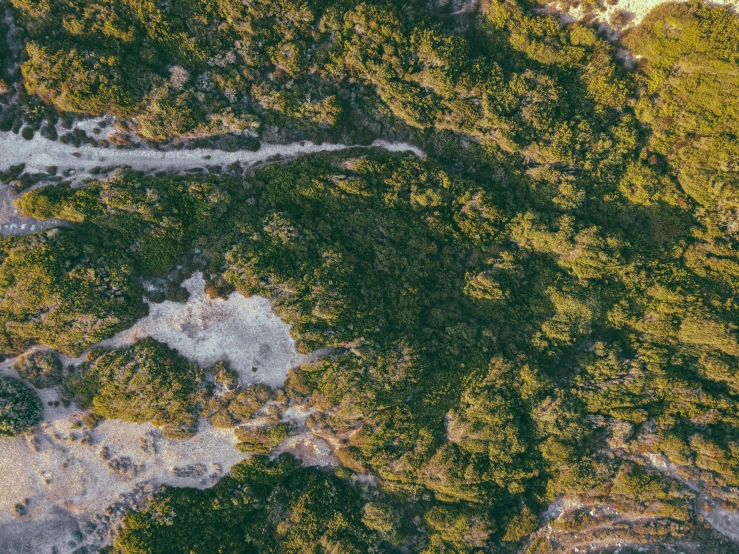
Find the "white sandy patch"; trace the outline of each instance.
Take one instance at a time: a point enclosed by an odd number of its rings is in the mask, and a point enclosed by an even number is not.
[[[706,521],[717,531],[730,539],[734,542],[739,544],[739,513],[727,510],[715,503],[711,507],[710,511],[703,509],[702,514]]]
[[[305,358],[296,352],[295,343],[289,333],[289,326],[272,312],[270,300],[256,296],[247,298],[236,292],[232,293],[227,300],[209,298],[204,292],[205,283],[202,274],[198,272],[182,283],[190,293],[190,298],[184,303],[167,301],[158,304],[150,302],[150,313],[129,329],[108,340],[101,342],[100,346],[116,348],[129,345],[141,338],[150,337],[165,343],[185,357],[205,367],[222,360],[229,361],[232,368],[239,372],[241,385],[263,383],[274,388],[282,386],[290,368],[297,367]]]
[[[56,548],[59,554],[70,552],[82,545],[99,546],[109,542],[113,528],[128,507],[137,506],[162,484],[203,488],[211,486],[234,464],[245,457],[234,448],[235,439],[232,431],[217,429],[202,420],[197,434],[191,439],[178,441],[165,439],[159,430],[148,424],[134,424],[110,420],[103,421],[93,430],[72,427],[78,416],[73,409],[45,407],[46,420],[31,435],[0,440],[0,472],[3,484],[0,488],[0,552],[46,554]],[[46,402],[56,397],[54,391],[40,391]],[[16,503],[25,506],[25,515],[14,515]]]
[[[602,9],[595,9],[591,12],[595,17],[595,22],[600,24],[599,28],[607,33],[612,40],[617,39],[619,34],[625,30],[640,24],[650,11],[661,4],[666,3],[666,0],[618,0],[615,5],[608,5],[604,0],[599,0]],[[547,5],[548,12],[558,14],[563,21],[567,23],[581,20],[588,15],[582,4],[577,8],[568,10],[564,4],[555,1]],[[715,6],[731,6],[735,8],[739,5],[739,0],[715,0],[708,3]],[[621,12],[625,12],[626,17],[623,25],[617,27],[612,25],[612,17]]]

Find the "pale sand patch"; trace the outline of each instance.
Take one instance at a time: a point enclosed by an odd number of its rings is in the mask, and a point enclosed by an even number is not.
[[[127,508],[137,507],[163,484],[203,488],[212,486],[232,465],[246,457],[234,448],[236,440],[232,430],[215,428],[202,419],[197,433],[193,438],[178,441],[165,439],[158,429],[148,424],[134,424],[105,419],[93,431],[75,426],[81,414],[75,407],[50,406],[49,402],[60,400],[56,389],[36,390],[44,405],[44,422],[29,435],[0,441],[0,552],[51,553],[54,547],[59,554],[70,553],[82,545],[97,548],[110,542],[115,528]],[[128,330],[99,344],[108,347],[122,347],[149,336],[166,343],[186,357],[205,367],[225,358],[239,372],[242,384],[264,383],[273,387],[281,386],[290,368],[309,358],[297,354],[288,326],[271,312],[270,300],[233,293],[228,299],[209,299],[204,292],[205,283],[201,272],[182,282],[191,295],[186,303],[167,302],[150,305],[150,314]],[[305,421],[311,412],[296,405],[284,411],[283,420],[291,423],[296,435],[287,439],[272,452],[273,457],[283,452],[292,453],[307,465],[334,466],[339,464],[330,445],[305,429]],[[0,374],[18,377],[9,360],[0,365]],[[16,504],[24,505],[26,514],[13,516]],[[75,360],[65,358],[66,363],[81,363],[82,357]]]
[[[162,303],[149,303],[150,313],[130,328],[103,342],[99,346],[115,348],[127,346],[144,337],[151,337],[170,346],[191,361],[197,361],[203,368],[222,360],[229,361],[233,369],[239,372],[241,385],[262,383],[274,388],[282,386],[290,368],[300,365],[306,358],[296,352],[295,343],[289,333],[289,326],[272,312],[270,300],[256,296],[247,298],[235,291],[225,300],[219,298],[211,299],[204,292],[205,283],[202,273],[198,272],[182,283],[191,295],[186,303],[166,301]]]
[[[234,448],[235,438],[231,430],[216,429],[204,421],[200,422],[198,433],[191,439],[178,441],[165,439],[159,430],[148,424],[134,424],[111,420],[103,421],[93,430],[72,427],[78,416],[73,409],[47,408],[51,422],[43,422],[32,435],[0,440],[0,474],[4,483],[0,490],[0,552],[51,553],[54,546],[59,554],[71,552],[82,545],[98,547],[109,542],[115,526],[127,508],[138,505],[162,484],[203,488],[211,486],[244,456]],[[24,504],[26,513],[19,517],[12,515],[16,504]],[[54,391],[41,391],[46,402],[54,398]]]
[[[599,0],[603,10],[594,10],[590,12],[594,15],[596,23],[600,24],[600,28],[607,33],[612,40],[617,39],[620,33],[632,27],[639,25],[651,10],[667,1],[663,0],[618,0],[615,5],[608,5],[605,1]],[[577,8],[568,10],[563,3],[555,1],[547,5],[547,11],[559,15],[562,20],[567,23],[581,20],[589,14],[584,10],[582,5]],[[739,0],[715,0],[707,3],[716,6],[727,6],[735,8],[739,5]],[[612,18],[620,12],[625,12],[627,16],[625,23],[618,28],[611,26]]]
[[[4,479],[0,491],[0,552],[50,552],[54,546],[59,553],[70,552],[82,544],[96,546],[109,542],[113,527],[127,506],[135,505],[162,484],[203,487],[212,486],[230,467],[245,457],[232,446],[237,442],[231,429],[217,429],[204,421],[200,422],[198,433],[191,439],[179,441],[166,440],[154,426],[106,420],[90,431],[72,427],[80,415],[77,409],[49,406],[49,401],[60,400],[55,389],[37,390],[44,404],[44,422],[34,431],[32,439],[21,437],[0,441],[0,474]],[[130,345],[138,339],[149,336],[166,343],[186,357],[206,367],[220,360],[228,360],[239,373],[243,385],[259,382],[274,387],[282,385],[289,370],[304,359],[297,353],[287,325],[271,312],[270,300],[233,293],[227,300],[208,298],[204,291],[205,282],[200,272],[183,282],[191,296],[186,303],[167,302],[150,305],[150,314],[131,328],[99,345],[114,348]],[[323,465],[332,459],[326,446],[321,444],[312,461],[309,457],[313,444],[309,436],[302,435],[281,446],[278,452],[301,451],[305,462]],[[285,415],[301,428],[307,415],[294,409]],[[0,365],[0,373],[17,377],[10,360]],[[16,504],[26,504],[27,514],[13,517]],[[85,538],[73,540],[72,534],[82,532]],[[79,363],[82,358],[65,361]]]
[[[87,145],[75,146],[45,139],[38,133],[29,141],[11,132],[0,133],[0,168],[26,163],[26,172],[43,172],[49,166],[56,166],[60,173],[66,169],[74,169],[76,177],[88,176],[91,169],[99,167],[128,166],[135,170],[148,171],[162,171],[166,170],[181,171],[197,167],[220,166],[239,162],[245,165],[251,165],[277,157],[288,158],[309,154],[343,150],[352,147],[342,144],[316,144],[310,141],[286,144],[275,144],[263,143],[258,151],[241,150],[232,152],[202,148],[174,150],[157,150],[145,147],[130,149],[104,148]],[[377,141],[371,145],[394,151],[412,151],[416,153],[422,152],[412,145]]]

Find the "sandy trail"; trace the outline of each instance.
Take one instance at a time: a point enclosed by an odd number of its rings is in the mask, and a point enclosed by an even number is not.
[[[88,173],[93,168],[116,166],[129,166],[135,170],[150,171],[162,171],[167,170],[182,171],[196,167],[221,166],[238,162],[244,165],[250,165],[279,157],[288,158],[315,153],[336,151],[351,148],[347,145],[324,143],[319,145],[309,141],[286,144],[263,144],[258,151],[241,150],[233,152],[201,148],[174,150],[159,150],[144,147],[123,149],[95,147],[88,145],[76,146],[46,139],[37,134],[29,141],[11,132],[0,134],[0,168],[25,163],[26,171],[43,172],[50,166],[56,166],[60,172],[66,169],[73,169],[77,175]],[[412,145],[404,143],[393,143],[377,140],[371,146],[382,147],[389,151],[411,151],[418,155],[423,155],[422,151]]]
[[[99,168],[126,166],[138,171],[152,172],[163,171],[183,172],[191,169],[230,165],[236,163],[246,166],[277,159],[287,159],[309,154],[340,151],[352,147],[344,144],[318,144],[308,141],[286,144],[263,144],[258,151],[241,150],[233,152],[203,148],[174,150],[158,150],[144,146],[124,149],[95,147],[85,144],[78,147],[46,139],[37,133],[31,140],[26,140],[12,132],[0,133],[0,170],[6,170],[10,167],[25,164],[24,173],[46,173],[49,167],[55,167],[58,176],[70,171],[70,178],[76,182],[92,176],[91,171]],[[28,234],[59,225],[57,221],[42,221],[23,217],[13,205],[7,185],[0,183],[0,233],[6,236]],[[426,156],[424,152],[411,144],[377,140],[370,146],[382,148],[391,152],[409,151],[420,157]],[[76,121],[74,129],[90,131],[101,119]],[[107,133],[112,132],[112,126],[106,125]]]

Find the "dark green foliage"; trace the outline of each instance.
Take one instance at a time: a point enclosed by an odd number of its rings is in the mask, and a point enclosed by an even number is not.
[[[300,129],[322,130],[337,123],[343,111],[335,86],[321,78],[323,71],[313,72],[310,65],[324,56],[310,44],[314,41],[325,42],[328,37],[319,27],[324,2],[307,3],[290,0],[244,3],[231,0],[176,0],[167,8],[146,0],[127,2],[103,1],[93,5],[67,1],[45,3],[12,0],[32,39],[26,44],[27,58],[22,67],[26,90],[63,111],[98,114],[110,112],[122,118],[137,118],[137,130],[148,139],[162,140],[188,133],[206,134],[258,129],[261,123],[288,123]]]
[[[360,517],[362,505],[357,489],[332,476],[313,469],[303,469],[295,459],[288,455],[282,455],[273,462],[262,456],[255,456],[233,467],[230,476],[223,478],[214,488],[206,490],[166,488],[145,511],[128,514],[113,551],[122,554],[142,554],[152,552],[215,554],[221,552],[255,553],[260,552],[299,552],[309,554],[327,552],[356,553],[367,552],[378,541],[374,532],[364,526]]]
[[[4,95],[10,92],[12,88],[9,84],[10,80],[7,74],[9,67],[12,62],[12,54],[9,47],[9,28],[5,21],[0,21],[0,96]]]
[[[55,386],[61,384],[62,380],[62,365],[61,361],[57,355],[50,351],[38,350],[18,357],[14,362],[14,366],[20,377],[27,380],[37,388],[46,388]]]
[[[362,138],[390,127],[414,135],[430,155],[424,159],[365,150],[309,157],[252,171],[244,178],[145,177],[127,172],[81,189],[49,188],[33,191],[18,202],[25,215],[70,221],[73,230],[5,241],[0,283],[4,349],[15,353],[36,342],[73,352],[89,342],[89,332],[76,338],[52,318],[64,306],[72,326],[89,322],[83,314],[93,311],[97,339],[133,319],[136,276],[162,275],[196,251],[214,296],[230,290],[270,297],[304,352],[328,347],[326,355],[291,371],[284,393],[316,409],[306,423],[312,432],[331,440],[345,471],[368,472],[378,477],[383,490],[418,516],[405,546],[418,552],[463,552],[525,541],[540,524],[541,509],[560,494],[598,497],[633,510],[653,507],[682,525],[691,516],[665,479],[637,464],[661,453],[686,476],[722,495],[739,481],[739,267],[736,122],[738,19],[725,10],[694,4],[661,6],[623,41],[645,58],[630,74],[616,58],[616,47],[582,24],[563,25],[523,4],[490,0],[470,31],[461,35],[423,3],[178,1],[165,10],[150,1],[100,2],[97,10],[75,2],[41,3],[15,0],[32,37],[23,69],[27,89],[63,109],[137,117],[141,133],[152,138],[262,124],[320,135],[324,128]],[[266,509],[251,480],[241,496],[230,479],[211,492],[173,491],[147,512],[131,515],[118,547],[126,552],[213,551],[211,528],[221,531],[224,551],[363,551],[365,538],[403,545],[409,531],[392,520],[395,506],[345,507],[341,519],[316,520],[326,498],[307,490],[287,476],[283,489],[273,483],[290,510]],[[220,427],[243,423],[267,400],[266,390],[230,391],[205,409]],[[100,266],[130,273],[98,296],[65,276],[74,262],[80,275],[94,275]],[[244,448],[267,452],[287,435],[284,422],[262,430],[239,429]],[[94,405],[101,386],[94,371],[76,389]],[[135,351],[105,354],[105,376]],[[113,397],[129,398],[128,381],[107,378]],[[364,110],[383,120],[368,131],[354,114]],[[125,416],[145,420],[165,416],[147,411],[152,397],[144,395],[145,408]],[[195,403],[177,399],[177,420]],[[550,539],[533,542],[529,551],[548,551]],[[234,378],[224,366],[217,375],[226,388]],[[320,475],[326,489],[346,486]],[[29,290],[13,284],[28,273]],[[99,409],[126,412],[114,401]],[[592,516],[578,512],[573,529]],[[112,304],[110,289],[125,299]]]
[[[145,339],[130,347],[96,353],[95,358],[77,367],[76,373],[69,377],[67,385],[74,395],[77,403],[84,408],[90,408],[97,416],[137,423],[149,422],[162,428],[166,437],[173,438],[186,438],[193,435],[197,427],[197,405],[203,401],[199,394],[204,385],[205,376],[196,363],[188,362],[166,346],[151,339]]]
[[[171,270],[183,256],[193,239],[204,234],[223,217],[230,205],[230,194],[236,185],[228,179],[205,181],[201,179],[156,179],[123,172],[106,181],[95,182],[82,189],[56,188],[45,188],[30,192],[18,199],[18,205],[24,214],[43,219],[54,217],[77,223],[85,223],[86,231],[105,237],[110,246],[126,253],[131,259],[139,273],[146,275],[159,275]]]
[[[15,436],[37,425],[41,420],[42,408],[41,403],[35,393],[19,380],[4,376],[0,376],[0,438]]]
[[[230,428],[245,422],[267,402],[272,397],[272,391],[267,385],[253,385],[243,389],[237,386],[238,380],[238,373],[232,370],[228,370],[231,375],[224,375],[222,362],[218,362],[213,373],[215,380],[225,384],[226,390],[221,394],[210,398],[207,407],[211,413],[210,418],[211,424],[217,427]]]

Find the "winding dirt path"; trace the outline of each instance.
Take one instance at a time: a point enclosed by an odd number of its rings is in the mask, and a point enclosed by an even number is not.
[[[304,155],[323,152],[333,152],[357,147],[348,145],[326,143],[318,144],[308,141],[285,144],[274,144],[264,143],[257,151],[241,150],[233,152],[203,148],[174,150],[158,150],[148,147],[122,149],[95,147],[88,145],[76,146],[46,139],[37,134],[29,141],[11,132],[0,133],[0,170],[6,170],[12,166],[25,165],[23,171],[27,173],[46,173],[50,167],[54,167],[57,175],[69,174],[69,178],[77,182],[92,176],[92,171],[102,167],[129,167],[135,170],[148,172],[167,171],[183,172],[197,168],[206,168],[212,166],[224,166],[236,163],[247,166],[278,159],[289,159]],[[20,235],[33,233],[57,225],[56,221],[42,221],[23,217],[14,206],[7,184],[0,184],[0,235]],[[390,152],[409,151],[420,157],[425,157],[425,153],[413,145],[406,143],[377,140],[368,147],[382,148]],[[76,123],[77,128],[91,127],[95,119]]]

